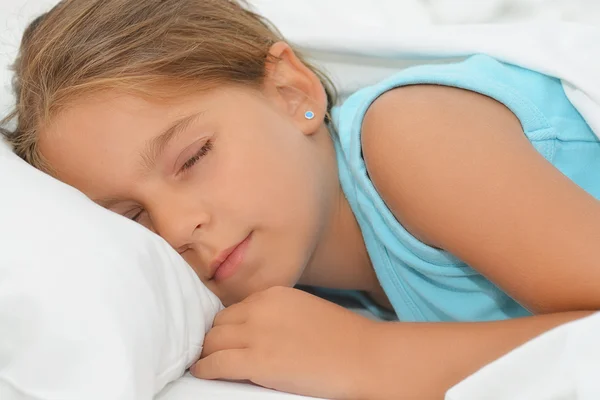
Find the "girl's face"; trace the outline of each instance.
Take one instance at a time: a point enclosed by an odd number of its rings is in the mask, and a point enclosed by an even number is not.
[[[327,133],[323,126],[315,130],[305,125],[314,122],[297,118],[304,110],[292,108],[279,94],[271,96],[248,88],[223,87],[218,89],[168,103],[151,102],[130,95],[107,93],[79,102],[59,115],[40,136],[40,149],[61,180],[77,188],[96,202],[115,212],[137,221],[166,239],[189,263],[203,282],[228,306],[252,293],[275,285],[295,285],[312,255],[327,218],[333,185],[331,180],[330,149],[323,145]]]

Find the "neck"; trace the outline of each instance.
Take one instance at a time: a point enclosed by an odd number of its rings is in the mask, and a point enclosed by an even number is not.
[[[318,139],[323,141],[324,156],[326,161],[326,170],[330,172],[330,187],[334,189],[329,198],[331,202],[324,220],[326,221],[321,231],[318,242],[311,258],[304,270],[298,284],[314,286],[336,289],[367,291],[375,301],[384,306],[392,308],[380,285],[367,252],[363,237],[359,225],[347,199],[344,194],[340,184],[335,150],[331,134],[324,128]]]
[[[311,260],[305,269],[299,283],[306,285],[340,289],[360,290],[371,292],[377,292],[381,290],[367,252],[363,237],[353,212],[340,187],[338,187],[329,221],[325,228]]]

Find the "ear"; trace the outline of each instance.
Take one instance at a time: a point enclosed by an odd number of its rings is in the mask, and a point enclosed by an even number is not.
[[[271,46],[269,53],[272,60],[266,63],[266,74],[264,88],[265,94],[272,100],[281,111],[288,115],[303,133],[310,135],[316,132],[321,126],[326,115],[327,107],[327,98],[325,90],[318,76],[299,59],[289,45],[284,42],[277,42]],[[308,119],[305,114],[310,111],[314,114],[314,118]]]

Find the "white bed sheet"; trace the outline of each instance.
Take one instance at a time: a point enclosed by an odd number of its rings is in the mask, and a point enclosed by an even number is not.
[[[253,385],[244,383],[219,381],[212,381],[196,379],[188,374],[176,381],[168,385],[154,400],[242,400],[299,400],[316,399],[313,397],[301,396],[279,392]]]
[[[445,400],[600,400],[600,340],[600,312],[589,317],[563,325],[546,333],[518,348],[478,371],[448,391]]]
[[[468,378],[449,392],[449,400],[460,400],[488,398],[501,399],[541,399],[600,398],[600,380],[592,379],[592,372],[600,371],[600,355],[596,339],[600,334],[600,315],[593,320],[589,319],[565,326],[559,335],[546,335],[532,341]],[[493,14],[517,9],[514,4],[521,4],[519,17],[523,17],[526,9],[528,16],[548,16],[552,19],[560,19],[590,22],[597,21],[600,12],[595,0],[588,0],[587,7],[578,7],[587,0],[571,1],[539,0],[494,0],[494,6],[484,7],[481,1],[471,1],[471,7],[459,7],[454,0],[405,0],[405,12],[401,15],[385,12],[386,4],[398,6],[397,0],[372,0],[361,4],[369,9],[371,15],[379,6],[380,16],[394,19],[396,23],[423,23],[490,22],[496,20],[515,20],[505,14]],[[54,4],[57,0],[26,0],[22,1],[0,0],[0,14],[2,34],[0,42],[0,112],[4,113],[12,103],[12,98],[8,95],[10,75],[6,69],[7,61],[14,59],[20,32],[32,16]],[[311,399],[307,397],[277,392],[248,384],[199,380],[187,375],[166,387],[154,400],[241,399]],[[408,60],[399,61],[379,60],[357,56],[334,56],[311,52],[310,56],[315,58],[333,74],[336,81],[343,82],[343,96],[362,86],[384,78],[397,69],[412,64]],[[307,13],[316,12],[327,14],[327,1],[286,0],[286,5],[299,11],[291,13],[298,19]],[[519,380],[512,379],[510,373],[526,367],[534,370],[543,366],[548,374],[522,374]],[[535,389],[550,379],[558,390],[544,395]],[[579,374],[560,377],[558,373],[565,370],[560,365],[571,365]],[[348,0],[346,11],[358,5],[358,1]],[[337,54],[349,53],[347,48],[342,48]],[[552,354],[555,358],[543,358],[543,354]],[[382,21],[374,20],[374,29]],[[471,0],[462,0],[463,5]],[[318,8],[309,6],[318,3]],[[577,393],[585,397],[575,397]],[[511,389],[502,391],[502,387]]]
[[[600,367],[600,312],[592,316],[558,327],[530,341],[485,367],[450,389],[446,395],[447,400],[600,400],[600,382],[597,378]],[[200,394],[202,399],[213,400],[272,400],[314,399],[313,398],[282,393],[243,383],[199,380],[187,375],[167,386],[154,400],[197,400]]]

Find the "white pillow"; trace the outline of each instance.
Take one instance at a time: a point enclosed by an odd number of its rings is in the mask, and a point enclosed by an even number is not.
[[[161,238],[135,223],[97,206],[78,191],[49,177],[23,162],[2,142],[0,151],[0,400],[36,399],[87,400],[126,400],[151,399],[168,383],[181,376],[199,354],[204,337],[221,305],[217,298],[205,287],[181,257]]]

